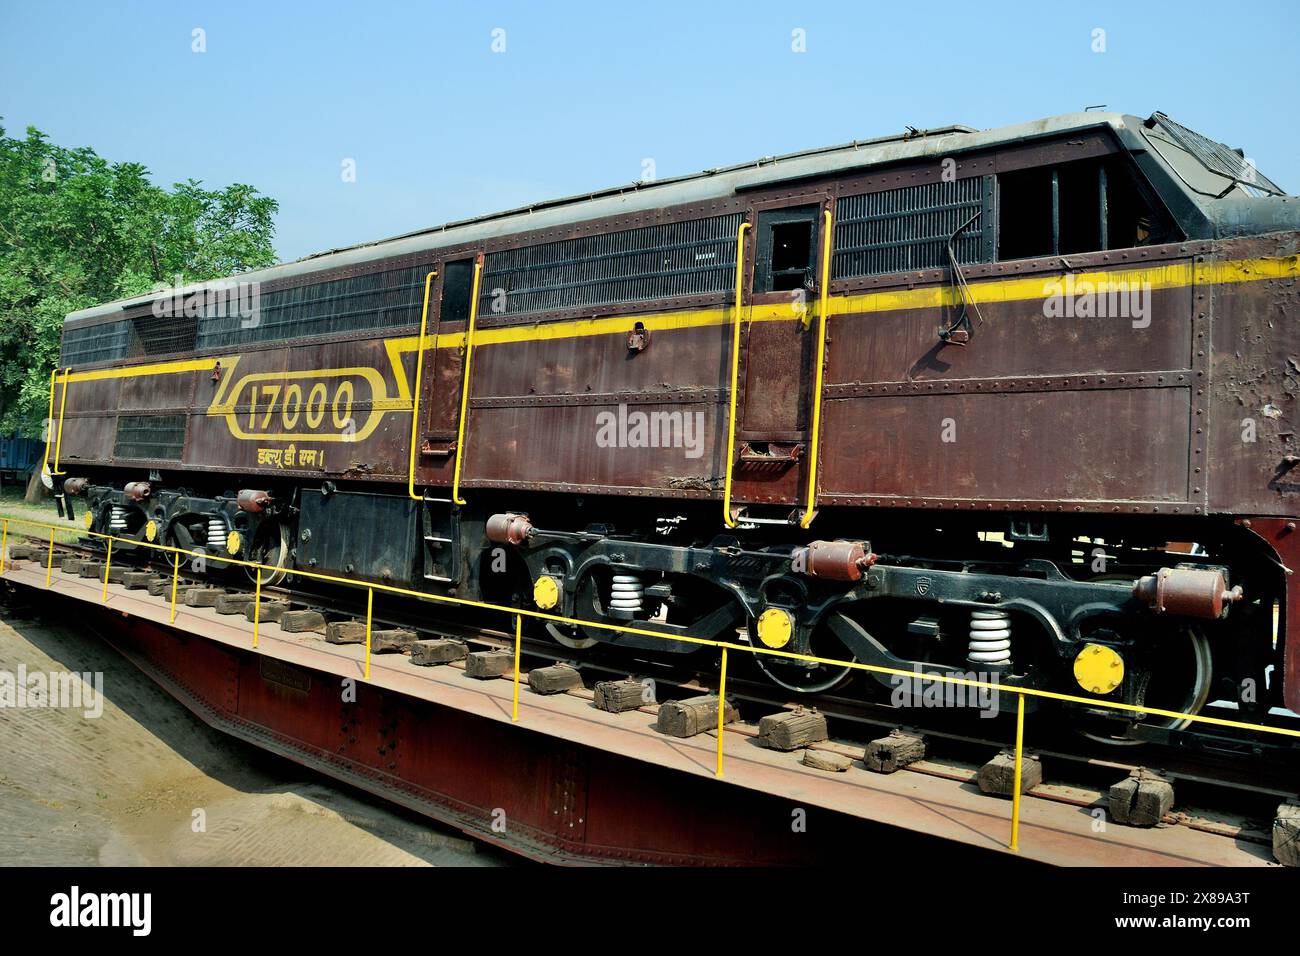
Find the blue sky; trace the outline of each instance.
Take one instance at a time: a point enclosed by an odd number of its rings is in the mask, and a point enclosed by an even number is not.
[[[952,4],[938,2],[842,3],[456,3],[84,2],[37,3],[0,0],[0,115],[11,135],[35,124],[63,146],[89,145],[109,159],[143,162],[161,184],[194,177],[211,186],[248,182],[281,201],[275,248],[286,259],[543,199],[634,181],[651,158],[660,177],[806,148],[952,122],[986,128],[1099,105],[1144,116],[1156,109],[1246,152],[1261,170],[1292,192],[1300,191],[1300,132],[1294,102],[1300,35],[1300,3],[1260,0],[1243,9],[1220,3]],[[192,52],[194,29],[205,30],[207,52]],[[343,160],[356,160],[356,182],[343,182]],[[493,53],[493,30],[505,30],[505,53]],[[804,30],[806,53],[791,50],[795,29]],[[1105,30],[1105,52],[1093,52],[1093,30]]]

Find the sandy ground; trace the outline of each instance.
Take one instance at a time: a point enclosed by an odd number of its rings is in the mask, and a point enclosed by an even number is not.
[[[50,671],[103,672],[103,715],[87,719],[82,710],[0,707],[0,865],[404,865],[469,866],[509,864],[510,860],[420,816],[406,812],[210,729],[92,634],[79,634],[73,624],[38,618],[0,606],[0,671]]]

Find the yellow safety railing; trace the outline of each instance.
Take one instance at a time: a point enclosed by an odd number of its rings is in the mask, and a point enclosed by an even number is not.
[[[484,261],[481,255],[476,260],[473,280],[469,315],[466,332],[463,374],[456,454],[453,477],[452,500],[455,504],[462,505],[468,503],[459,496],[460,481],[464,456],[465,435],[471,378],[470,378],[476,320],[477,316],[481,275]]]
[[[365,651],[364,676],[366,680],[370,680],[371,656],[371,638],[373,615],[373,608],[374,588],[367,588],[367,612],[365,630]]]
[[[109,576],[111,570],[112,550],[113,541],[110,538],[107,543],[106,556],[106,562],[103,581],[103,587],[101,599],[101,603],[107,603]]]
[[[731,353],[728,430],[728,437],[725,468],[723,504],[724,508],[724,521],[727,527],[736,527],[738,523],[731,511],[731,496],[735,447],[736,416],[738,393],[738,381],[740,358],[740,341],[743,295],[744,235],[751,223],[743,222],[738,227],[735,275],[735,299]]]
[[[830,275],[833,234],[833,214],[828,208],[824,212],[824,230],[822,264],[819,295],[819,330],[814,372],[813,405],[810,435],[810,452],[808,458],[808,480],[806,509],[800,521],[800,527],[807,529],[816,515],[817,479],[819,456],[820,426],[823,396],[824,369],[827,332]]]
[[[1020,694],[1017,699],[1016,739],[1013,776],[1013,791],[1012,826],[1009,849],[1014,852],[1019,852],[1018,839],[1021,794],[1024,715],[1024,695]]]
[[[253,626],[254,624],[253,639],[253,647],[257,649],[259,640],[260,620],[260,608],[262,576],[262,569],[258,568],[256,576],[254,611]]]
[[[438,272],[432,271],[426,275],[417,351],[416,368],[412,398],[412,413],[408,483],[408,493],[411,499],[422,500],[423,496],[415,493],[415,473],[418,447],[417,438],[422,381],[422,373],[425,350],[428,311],[432,283]]]
[[[179,578],[179,567],[180,553],[179,548],[174,556],[173,567],[173,573],[171,585],[171,599],[170,622],[174,624],[177,610],[176,605],[178,580]]]
[[[518,721],[520,670],[522,628],[522,617],[516,614],[515,619],[514,673],[513,683],[512,721]]]
[[[625,624],[577,619],[535,610],[509,607],[471,599],[417,591],[395,585],[368,582],[295,568],[293,573],[305,579],[368,589],[369,595],[367,617],[369,623],[374,591],[379,591],[430,602],[476,608],[514,616],[515,629],[514,702],[511,719],[518,719],[522,618],[642,636],[719,649],[722,654],[719,677],[719,713],[716,776],[723,777],[723,737],[725,721],[725,684],[728,651],[736,651],[801,662],[983,689],[989,688],[989,682],[941,674],[920,674],[904,669],[790,652],[759,645],[749,645],[679,634],[666,634]],[[1084,697],[1040,689],[999,685],[995,691],[1013,693],[1018,696],[1010,849],[1018,851],[1021,776],[1024,727],[1024,702],[1026,697],[1077,704],[1148,717],[1160,717],[1300,739],[1300,730]],[[175,622],[180,557],[193,555],[185,549],[96,532],[85,532],[86,536],[173,555],[171,590],[171,623]],[[28,519],[6,518],[6,534],[9,521],[49,530],[49,549],[46,567],[46,588],[51,586],[55,526]],[[275,572],[275,567],[222,556],[222,564]],[[254,600],[260,602],[260,585]],[[254,645],[257,637],[255,622]]]
[[[724,777],[723,762],[723,738],[725,723],[726,702],[725,689],[727,666],[727,656],[728,648],[723,645],[720,664],[718,698],[717,754],[715,775],[719,778]]]

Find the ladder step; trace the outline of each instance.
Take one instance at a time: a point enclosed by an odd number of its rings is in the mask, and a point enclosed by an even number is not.
[[[426,572],[423,576],[425,579],[430,580],[448,583],[452,582],[452,578],[446,576],[430,574]]]
[[[423,539],[427,542],[446,543],[451,543],[453,539],[449,537],[436,536],[432,535],[425,535]]]

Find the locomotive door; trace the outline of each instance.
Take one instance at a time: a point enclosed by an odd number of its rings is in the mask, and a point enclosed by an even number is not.
[[[820,279],[818,266],[823,242],[825,201],[811,194],[796,204],[756,204],[747,281],[749,300],[744,316],[734,457],[733,496],[739,502],[775,505],[795,504],[803,500],[810,447],[817,332],[816,313]]]
[[[457,443],[464,350],[440,340],[441,335],[460,331],[469,320],[475,259],[470,256],[441,261],[435,267],[438,273],[431,290],[426,332],[426,342],[416,437],[415,483],[443,485],[451,483]]]

